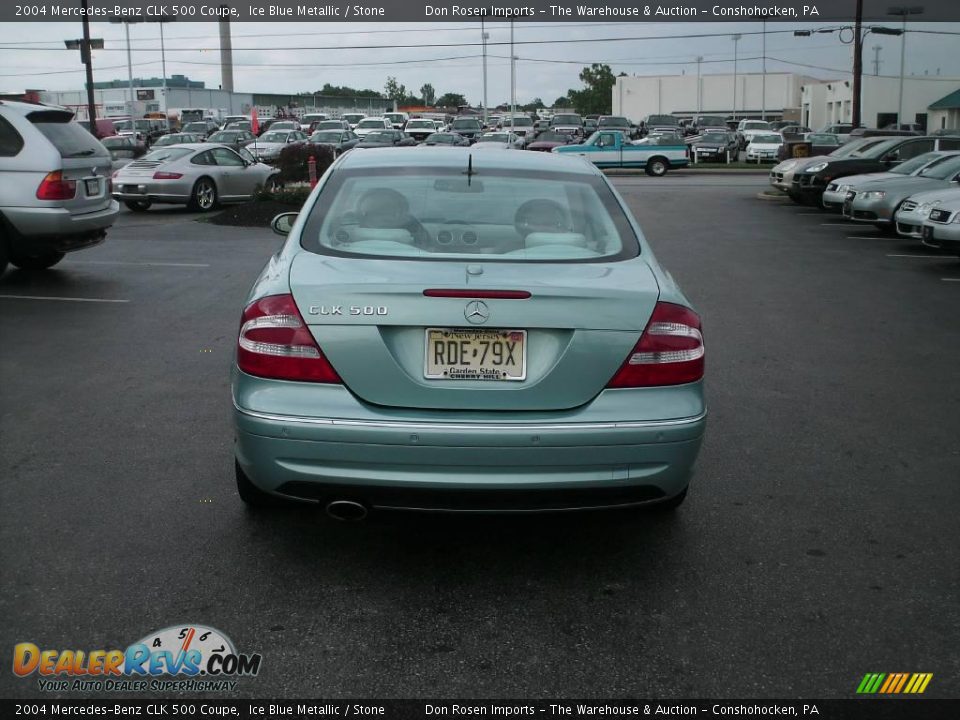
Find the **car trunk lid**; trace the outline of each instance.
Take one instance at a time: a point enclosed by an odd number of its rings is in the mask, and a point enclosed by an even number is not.
[[[289,282],[296,302],[316,341],[350,390],[364,401],[384,406],[471,410],[558,410],[581,406],[601,392],[635,345],[657,302],[659,290],[655,277],[643,258],[613,263],[476,263],[345,259],[303,252],[293,261]],[[476,351],[484,330],[503,331],[526,346],[522,380],[447,379],[428,377],[437,367],[431,367],[427,328],[468,333],[451,335],[449,342],[458,343],[466,337]],[[496,297],[501,291],[512,291],[529,297]],[[467,361],[480,368],[480,357]],[[479,301],[482,318],[473,314]]]

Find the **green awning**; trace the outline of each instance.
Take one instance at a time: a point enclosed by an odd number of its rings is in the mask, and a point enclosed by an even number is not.
[[[935,110],[960,109],[960,89],[959,89],[930,105],[928,109]]]

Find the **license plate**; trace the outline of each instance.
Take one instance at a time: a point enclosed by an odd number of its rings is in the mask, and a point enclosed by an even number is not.
[[[457,380],[522,381],[526,376],[526,330],[435,328],[427,328],[425,339],[425,362],[424,377],[430,379]]]
[[[934,228],[930,226],[924,226],[922,232],[923,239],[928,240],[932,240],[934,236]]]
[[[99,179],[86,179],[85,182],[86,196],[96,196],[100,194],[100,183]]]

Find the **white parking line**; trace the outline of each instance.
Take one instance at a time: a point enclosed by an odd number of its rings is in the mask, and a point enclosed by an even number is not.
[[[879,240],[883,240],[890,239],[889,236],[846,236],[846,239],[860,239]]]
[[[795,215],[804,216],[823,216],[823,212],[796,212]]]
[[[201,263],[180,263],[158,262],[138,262],[116,261],[78,260],[68,260],[72,264],[110,265],[138,266],[157,267],[185,267],[206,268],[211,266],[209,264]]]
[[[18,295],[0,294],[0,298],[15,299],[38,300],[66,301],[73,302],[90,302],[113,303],[128,303],[130,300],[122,299],[84,298],[68,297],[40,296],[24,296]]]
[[[960,282],[960,278],[941,278],[942,281],[951,282]]]
[[[936,255],[906,254],[887,254],[886,257],[897,258],[911,258],[934,259],[942,260],[950,256]]]
[[[820,223],[821,226],[849,227],[856,226],[849,222],[845,222],[841,223]]]

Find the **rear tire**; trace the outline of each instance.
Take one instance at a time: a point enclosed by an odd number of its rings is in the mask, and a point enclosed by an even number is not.
[[[646,173],[651,176],[656,177],[662,177],[668,172],[668,164],[666,160],[660,157],[656,157],[649,160],[646,167]]]
[[[218,197],[216,187],[213,181],[208,178],[204,177],[197,180],[193,188],[188,206],[190,209],[201,212],[208,212],[216,208],[218,203]]]
[[[9,256],[9,262],[21,269],[31,271],[44,270],[54,266],[64,258],[65,254],[61,252],[50,251],[39,255],[30,256],[13,254]]]
[[[273,496],[265,492],[253,484],[253,483],[240,467],[238,462],[235,459],[235,474],[238,494],[243,502],[251,509],[263,509],[276,506],[278,502]]]
[[[123,202],[127,208],[134,212],[145,212],[151,207],[152,203],[150,200],[127,200]]]

